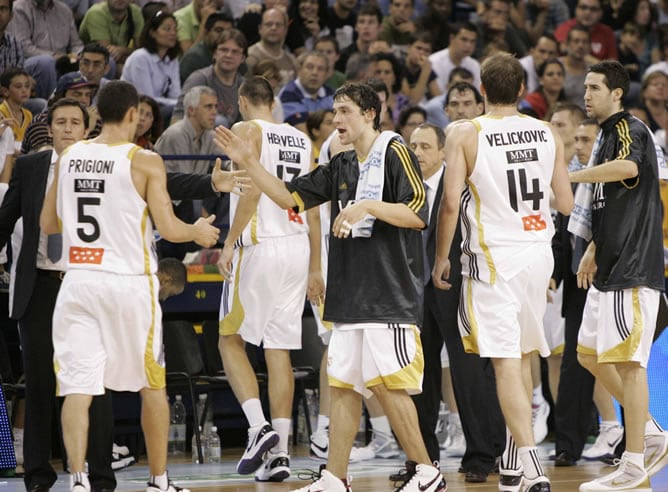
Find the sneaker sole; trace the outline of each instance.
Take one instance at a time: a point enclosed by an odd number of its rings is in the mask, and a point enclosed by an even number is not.
[[[659,460],[650,468],[647,471],[648,476],[651,477],[661,471],[668,463],[668,448],[666,450],[660,460]]]
[[[258,450],[254,456],[250,458],[240,460],[237,466],[237,473],[243,475],[248,475],[257,471],[263,463],[263,455],[279,442],[279,435],[275,432],[265,435],[258,445]]]
[[[290,473],[289,469],[282,469],[273,474],[267,479],[261,479],[256,476],[255,479],[256,482],[281,482],[285,480],[290,477]]]
[[[116,471],[127,467],[135,463],[135,458],[131,456],[118,460],[114,461],[113,460],[111,466],[112,470]]]

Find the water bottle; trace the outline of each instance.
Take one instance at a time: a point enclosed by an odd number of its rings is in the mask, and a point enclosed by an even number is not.
[[[207,450],[208,442],[204,435],[202,431],[202,426],[199,426],[200,436],[201,440],[203,464],[207,462]],[[192,457],[192,464],[198,464],[199,462],[197,451],[197,446],[196,435],[193,431],[192,441],[191,443],[192,453],[191,451]]]
[[[171,445],[170,454],[175,455],[185,455],[186,426],[186,412],[185,407],[182,402],[182,395],[176,395],[176,400],[172,406],[171,413],[169,442]]]
[[[196,406],[197,413],[199,421],[203,429],[203,434],[202,432],[203,439],[208,439],[211,433],[211,428],[213,425],[213,409],[211,405],[206,413],[206,418],[204,418],[204,412],[206,407],[207,399],[207,394],[201,393],[199,395],[199,399]]]
[[[221,463],[221,443],[218,434],[216,426],[212,426],[210,435],[208,439],[207,452],[207,463]]]

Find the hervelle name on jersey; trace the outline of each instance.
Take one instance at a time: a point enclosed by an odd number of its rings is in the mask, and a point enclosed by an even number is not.
[[[503,146],[524,144],[528,144],[536,142],[548,142],[547,130],[539,129],[541,130],[527,130],[491,133],[485,136],[489,145],[493,147],[496,146]]]
[[[530,149],[525,149],[506,151],[507,164],[514,164],[530,162],[538,162],[538,157],[537,150],[534,148]]]
[[[301,163],[301,153],[296,150],[279,150],[279,160],[283,162],[290,163],[294,163],[296,164]]]
[[[105,193],[105,180],[99,179],[75,179],[74,184],[74,192]]]
[[[78,159],[70,159],[68,163],[68,172],[81,173],[94,173],[111,174],[113,171],[115,160]]]
[[[271,144],[279,145],[283,147],[290,147],[299,149],[306,150],[306,139],[292,135],[284,135],[278,134],[271,132],[267,132],[267,141]]]

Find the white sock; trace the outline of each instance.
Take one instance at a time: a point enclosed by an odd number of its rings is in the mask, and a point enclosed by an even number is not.
[[[506,444],[501,459],[500,467],[502,471],[507,470],[518,471],[522,469],[522,464],[519,458],[516,444],[508,428],[506,428]]]
[[[316,432],[319,431],[328,431],[329,421],[330,421],[329,416],[319,414],[317,419],[317,423]]]
[[[162,490],[166,490],[169,486],[169,482],[166,470],[163,474],[156,476],[151,475],[149,481],[151,483],[157,486]]]
[[[287,418],[277,418],[272,420],[272,426],[274,430],[278,433],[279,437],[279,441],[277,445],[272,448],[271,452],[275,454],[282,452],[288,454],[288,446],[289,436],[291,424],[291,419]]]
[[[545,400],[543,395],[542,388],[542,384],[538,384],[533,390],[532,403],[535,406],[542,405]]]
[[[251,398],[242,403],[241,407],[246,417],[250,427],[256,427],[262,425],[268,421],[265,418],[260,400],[257,398]]]
[[[600,426],[600,431],[602,432],[618,426],[619,426],[619,424],[616,420],[614,421],[601,421]]]
[[[663,432],[663,429],[659,424],[654,418],[650,418],[646,423],[645,432],[646,436],[648,434],[654,434],[658,433]]]
[[[518,448],[518,453],[522,462],[524,475],[529,479],[534,479],[544,474],[537,451],[536,447],[525,446]]]
[[[460,417],[458,413],[450,413],[447,418],[448,420],[448,424],[451,424],[456,427],[461,428],[461,421]]]
[[[626,458],[629,461],[633,463],[641,469],[645,469],[644,460],[644,453],[633,453],[626,451],[622,454],[622,459]]]
[[[379,431],[387,435],[392,435],[392,430],[388,418],[385,416],[376,417],[370,418],[371,426],[374,431]]]

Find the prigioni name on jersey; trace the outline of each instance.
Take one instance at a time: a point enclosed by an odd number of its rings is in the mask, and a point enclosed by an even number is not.
[[[114,160],[77,159],[70,159],[68,163],[68,172],[83,173],[87,173],[91,172],[95,173],[112,174],[115,162]]]

